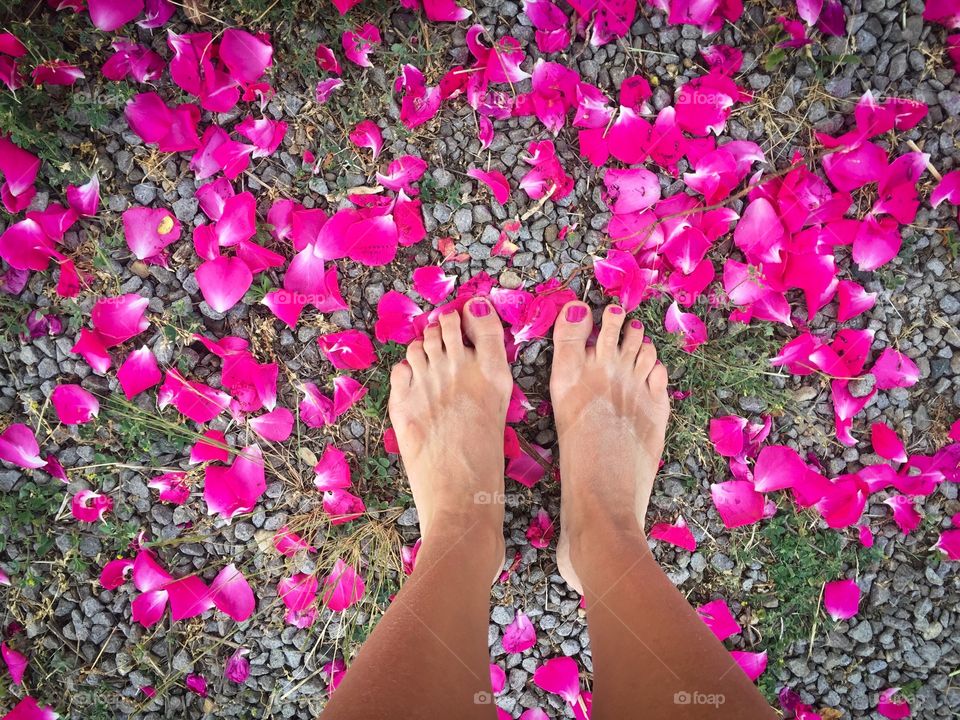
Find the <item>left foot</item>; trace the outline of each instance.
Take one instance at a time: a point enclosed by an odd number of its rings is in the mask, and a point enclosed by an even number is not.
[[[436,537],[442,542],[455,542],[476,529],[491,537],[490,548],[476,548],[487,554],[478,561],[489,562],[494,579],[503,563],[504,468],[503,439],[506,412],[513,383],[506,356],[502,326],[490,302],[484,298],[474,298],[464,306],[462,316],[454,308],[425,329],[424,338],[409,343],[406,360],[394,366],[391,376],[389,412],[417,510],[424,545]],[[464,344],[463,331],[473,347]]]

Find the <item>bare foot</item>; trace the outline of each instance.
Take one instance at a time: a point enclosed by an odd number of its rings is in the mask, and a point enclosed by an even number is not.
[[[558,569],[568,584],[582,594],[583,588],[574,566],[580,561],[576,547],[583,532],[601,524],[643,531],[645,514],[662,451],[669,410],[666,369],[658,361],[653,343],[645,342],[642,324],[632,320],[621,335],[625,316],[620,306],[607,306],[595,348],[585,346],[593,327],[588,306],[581,302],[570,302],[561,311],[554,329],[555,346],[550,388],[559,439],[562,493],[561,508],[561,530],[557,553]]]
[[[397,364],[392,370],[389,412],[418,513],[423,543],[430,543],[435,536],[449,543],[471,529],[490,530],[490,547],[477,547],[478,562],[490,563],[494,579],[502,566],[504,548],[503,529],[504,469],[503,440],[505,417],[513,382],[506,358],[502,325],[488,300],[479,297],[465,305],[462,316],[454,310],[440,316],[439,322],[426,327],[423,341],[417,340],[408,345],[406,361]],[[461,326],[473,347],[468,347],[462,339]]]

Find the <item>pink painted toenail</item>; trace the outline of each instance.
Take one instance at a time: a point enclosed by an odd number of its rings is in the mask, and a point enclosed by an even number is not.
[[[648,344],[653,342],[649,336],[644,336],[643,341],[643,342]]]
[[[643,330],[643,323],[640,321],[635,319],[630,322],[631,327],[637,330]]]
[[[479,300],[471,303],[470,308],[471,314],[476,317],[484,317],[488,315],[490,309],[486,300]]]
[[[439,327],[439,323],[436,321],[430,321],[426,327],[429,328],[435,328]]]
[[[618,306],[611,306],[609,309],[611,314],[618,315],[622,314],[624,312],[623,311],[622,307]]]
[[[441,310],[441,315],[447,315],[456,313],[457,309],[455,305],[448,305]]]
[[[568,307],[566,314],[566,321],[573,323],[578,323],[586,317],[586,308],[579,305]]]

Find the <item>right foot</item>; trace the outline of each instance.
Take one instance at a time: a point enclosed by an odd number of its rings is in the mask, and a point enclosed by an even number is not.
[[[658,361],[654,344],[645,339],[642,324],[632,319],[620,337],[625,318],[622,308],[612,305],[606,308],[595,347],[586,347],[593,325],[588,305],[571,301],[559,312],[554,331],[554,356],[550,387],[560,447],[561,493],[561,528],[557,552],[558,571],[570,586],[583,595],[583,587],[574,564],[590,560],[578,556],[577,549],[584,533],[600,527],[643,532],[646,510],[662,452],[669,411],[666,368]]]

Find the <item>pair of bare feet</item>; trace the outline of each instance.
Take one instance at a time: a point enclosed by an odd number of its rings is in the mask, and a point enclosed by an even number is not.
[[[507,362],[501,322],[487,299],[474,298],[459,312],[452,308],[424,330],[424,338],[410,343],[406,359],[392,371],[389,411],[418,512],[424,543],[452,541],[468,529],[481,531],[480,537],[489,538],[488,547],[477,547],[477,562],[489,564],[494,578],[503,564],[504,425],[513,379]],[[595,347],[587,344],[594,327],[587,304],[573,301],[562,308],[554,327],[554,356],[550,388],[559,439],[562,485],[560,531],[557,554],[558,571],[574,589],[584,592],[577,569],[591,560],[583,555],[589,534],[614,528],[643,533],[646,510],[662,450],[669,409],[666,372],[639,321],[626,322],[622,308],[612,305],[605,309]]]

